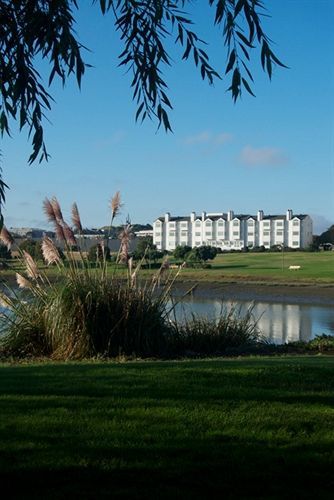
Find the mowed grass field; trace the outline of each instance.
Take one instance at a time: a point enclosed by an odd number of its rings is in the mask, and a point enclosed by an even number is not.
[[[199,266],[195,268],[184,268],[179,276],[178,281],[196,281],[219,282],[240,281],[295,284],[302,283],[315,285],[320,284],[329,285],[334,284],[334,252],[294,252],[272,253],[267,252],[259,253],[227,253],[217,255],[214,260],[209,262],[213,266],[209,269],[203,269]],[[17,260],[7,261],[10,268],[6,270],[1,270],[1,279],[14,281],[16,271],[23,272],[23,266]],[[44,270],[51,279],[57,276],[57,269],[53,267],[46,267],[43,263],[39,263],[40,268]],[[116,272],[119,277],[126,277],[126,269],[118,264]],[[141,270],[141,276],[149,278],[157,269]],[[115,264],[111,263],[108,267],[109,275],[115,275]],[[300,265],[300,270],[289,270],[289,265]],[[174,265],[174,259],[171,255],[168,260]]]
[[[189,269],[185,268],[182,272],[181,279],[213,281],[243,280],[256,281],[270,281],[292,283],[300,283],[329,284],[334,283],[334,252],[285,252],[283,257],[282,253],[249,253],[243,253],[219,254],[211,263],[212,269]],[[290,270],[289,265],[296,265],[301,267],[297,270]]]
[[[71,499],[122,498],[333,498],[334,476],[334,357],[309,357],[255,358],[229,360],[225,359],[200,361],[105,363],[90,362],[61,364],[44,363],[0,366],[1,408],[0,431],[0,485],[5,498]]]

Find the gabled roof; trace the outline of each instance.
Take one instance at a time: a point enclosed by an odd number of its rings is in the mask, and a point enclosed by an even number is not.
[[[176,217],[171,217],[169,218],[169,222],[175,222],[179,221],[188,222],[191,220],[189,216],[178,216]],[[162,222],[165,222],[165,218],[166,217],[162,216],[155,220],[158,220]]]
[[[251,219],[257,221],[257,215],[243,214],[234,214],[232,220],[236,219],[241,220],[247,220]],[[191,216],[177,216],[173,217],[171,216],[168,222],[191,222]],[[205,221],[209,220],[214,221],[222,220],[227,221],[227,213],[223,213],[219,215],[211,215],[206,217]],[[286,214],[280,215],[264,215],[262,220],[286,220]],[[302,220],[309,216],[306,214],[293,214],[292,219],[296,218]],[[161,216],[156,219],[157,221],[165,222],[165,217]],[[196,216],[194,221],[202,221],[201,216]]]

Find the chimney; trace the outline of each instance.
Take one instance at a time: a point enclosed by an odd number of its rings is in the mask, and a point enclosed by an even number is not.
[[[286,220],[288,221],[292,219],[292,210],[290,209],[288,209],[286,213]]]
[[[193,222],[194,222],[196,217],[196,213],[195,212],[191,212],[190,218],[192,223]]]
[[[234,218],[234,212],[231,210],[229,210],[227,214],[227,220],[230,221]]]
[[[206,218],[206,213],[204,210],[202,213],[202,221],[204,222]]]
[[[264,216],[263,211],[264,210],[259,210],[257,214],[257,219],[258,221],[262,221],[263,219],[263,214]]]
[[[166,223],[170,221],[170,213],[168,212],[166,213],[165,214],[165,221]]]

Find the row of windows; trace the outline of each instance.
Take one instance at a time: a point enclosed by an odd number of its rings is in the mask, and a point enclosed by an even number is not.
[[[188,231],[182,230],[181,231],[181,235],[186,236],[188,235]],[[283,231],[281,230],[276,230],[276,235],[283,235]],[[294,236],[299,236],[300,232],[298,231],[293,231],[292,234]],[[159,237],[162,233],[160,231],[156,231],[154,236]],[[264,230],[262,234],[266,236],[270,234],[270,232],[266,230]],[[172,230],[173,231],[169,231],[169,235],[171,235],[171,236],[176,234],[176,231]],[[211,235],[213,231],[206,231],[205,234],[207,235]],[[222,235],[225,233],[221,231],[218,231],[217,233],[218,235]],[[253,232],[248,231],[248,236],[253,236]],[[196,237],[201,235],[201,233],[199,232],[195,232]],[[239,234],[240,233],[235,231],[234,230],[233,235]]]
[[[176,238],[176,232],[174,231],[169,231],[168,236],[172,238]],[[270,232],[268,231],[263,231],[262,237],[266,237],[270,236]],[[188,233],[185,231],[181,231],[181,238],[187,237]],[[232,234],[235,238],[236,237],[240,236],[239,232],[237,231],[233,231]],[[205,237],[212,237],[212,232],[205,232]],[[217,234],[218,237],[222,237],[224,236],[224,232],[218,231]],[[283,236],[283,231],[276,231],[276,236]],[[156,239],[161,237],[161,233],[156,231],[155,235]],[[250,238],[254,237],[254,233],[250,232],[246,235]],[[201,232],[195,232],[195,237],[201,237]],[[292,234],[294,236],[299,236],[299,232],[294,231]]]
[[[284,234],[282,230],[276,230],[276,235],[280,236]],[[181,229],[181,234],[182,236],[186,236],[188,235],[188,231],[182,230]],[[155,235],[156,237],[160,237],[162,233],[156,230]],[[271,232],[264,230],[263,233],[264,236],[268,236]],[[174,231],[169,231],[169,236],[175,236],[176,232]],[[299,231],[293,231],[292,234],[294,236],[299,236]],[[206,236],[210,236],[212,233],[211,231],[207,231],[205,232]],[[224,232],[220,231],[216,233],[220,236],[221,236],[225,233]],[[252,232],[248,231],[248,236],[252,236],[255,234]],[[195,235],[197,236],[201,236],[201,232],[196,232]],[[233,235],[238,235],[239,233],[235,231],[234,230]]]
[[[195,243],[196,246],[198,246],[202,245],[202,241],[200,240],[196,240]],[[186,240],[181,240],[180,243],[181,245],[185,245],[189,242]],[[292,246],[299,246],[299,241],[293,241],[292,244]],[[263,245],[270,245],[270,241],[266,240],[263,240]],[[161,245],[161,240],[156,240],[156,245]],[[224,243],[226,245],[224,246],[229,246],[230,244],[228,241]],[[236,242],[232,243],[232,242],[230,243],[233,244]],[[241,245],[241,242],[238,243]]]

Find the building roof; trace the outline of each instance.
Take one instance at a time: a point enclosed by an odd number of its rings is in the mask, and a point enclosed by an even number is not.
[[[257,220],[257,215],[243,214],[233,214],[232,220],[234,219],[245,220],[252,219]],[[218,214],[214,215],[206,214],[205,220],[211,219],[209,220],[216,221],[222,219],[227,220],[227,213],[223,213],[219,215]],[[188,222],[192,221],[190,216],[170,216],[169,221],[170,222],[186,221]],[[286,219],[286,214],[280,215],[263,215],[263,220],[282,220]],[[302,220],[309,216],[305,214],[292,214],[292,219],[297,218]],[[165,218],[166,217],[162,216],[155,220],[160,220],[161,222],[165,222]],[[202,216],[199,214],[195,216],[195,220],[201,220]]]

